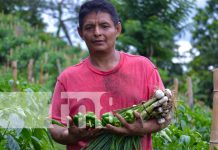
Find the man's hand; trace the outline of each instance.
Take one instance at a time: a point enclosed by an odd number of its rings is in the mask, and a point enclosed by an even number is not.
[[[100,135],[105,132],[108,132],[103,128],[94,128],[96,129],[89,128],[91,129],[84,128],[80,128],[74,125],[74,124],[71,117],[67,117],[68,123],[67,127],[63,127],[56,125],[52,125],[49,129],[51,135],[56,142],[63,144],[69,144],[73,145],[82,140],[92,139]]]
[[[120,115],[119,114],[115,114],[115,115],[120,121],[123,125],[123,127],[116,127],[109,124],[106,125],[106,129],[107,128],[109,132],[121,135],[128,136],[143,136],[147,134],[154,133],[152,132],[157,132],[168,126],[171,120],[166,119],[166,122],[163,124],[159,125],[156,119],[147,120],[146,122],[142,119],[141,115],[137,112],[134,112],[135,120],[133,123],[129,123]]]
[[[84,127],[84,128],[77,127],[73,122],[72,118],[68,116],[67,118],[68,120],[68,134],[73,136],[78,140],[83,140],[92,139],[98,136],[104,132],[103,128],[90,128],[88,129]]]
[[[129,136],[130,135],[135,135],[144,136],[146,133],[146,131],[144,127],[144,122],[140,114],[136,112],[134,112],[135,120],[132,124],[131,122],[131,124],[126,121],[121,115],[117,114],[114,115],[119,119],[119,121],[122,123],[123,127],[116,127],[109,124],[106,125],[106,129],[107,128],[109,132],[117,134]]]

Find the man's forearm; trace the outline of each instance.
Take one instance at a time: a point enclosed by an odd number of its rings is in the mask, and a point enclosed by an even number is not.
[[[57,142],[61,144],[67,145],[68,144],[72,144],[72,145],[77,143],[78,142],[78,138],[74,137],[74,136],[69,134],[68,131],[69,130],[65,127],[61,127],[56,125],[51,125],[53,126],[49,128],[49,132],[50,132],[53,139]]]

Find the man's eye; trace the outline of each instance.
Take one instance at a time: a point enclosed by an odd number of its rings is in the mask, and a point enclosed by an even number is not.
[[[102,25],[102,28],[107,29],[105,28],[109,28],[109,25]]]
[[[92,28],[92,26],[89,26],[85,27],[85,30],[91,30]]]

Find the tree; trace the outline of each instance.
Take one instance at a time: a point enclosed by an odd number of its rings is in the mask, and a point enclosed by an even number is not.
[[[197,98],[202,100],[211,105],[212,96],[213,88],[212,78],[212,74],[211,70],[212,70],[218,66],[217,55],[218,57],[218,0],[210,0],[207,2],[207,6],[203,9],[199,8],[198,7],[196,16],[194,18],[194,28],[192,32],[192,46],[193,44],[192,54],[194,58],[190,65],[191,69],[190,74],[192,74],[195,78],[195,84],[196,84],[198,88],[196,88],[195,93]]]
[[[10,62],[16,60],[18,61],[18,69],[21,70],[22,75],[26,76],[26,70],[30,59],[34,59],[34,78],[38,80],[40,71],[44,74],[48,74],[50,79],[46,82],[51,82],[49,86],[51,86],[55,81],[55,79],[59,73],[58,71],[60,64],[64,68],[70,65],[77,63],[80,59],[86,55],[86,53],[82,51],[80,47],[76,46],[69,46],[66,42],[59,38],[57,38],[48,33],[45,33],[41,30],[32,27],[27,23],[19,18],[11,15],[0,14],[0,57],[0,66],[2,65],[9,66]]]
[[[75,31],[76,27],[75,28],[77,21],[77,15],[78,7],[80,3],[77,0],[77,2],[70,0],[30,0],[9,0],[11,1],[0,0],[0,12],[2,12],[5,14],[11,14],[15,15],[28,22],[33,26],[38,28],[43,29],[46,27],[46,23],[50,22],[43,19],[43,15],[48,15],[52,20],[56,22],[55,26],[57,26],[55,35],[67,41],[69,45],[76,45],[73,42],[72,37],[75,36],[77,31]]]
[[[44,24],[43,20],[41,16],[41,13],[43,9],[43,5],[45,5],[46,1],[42,0],[9,0],[11,1],[5,0],[0,0],[0,12],[1,12],[5,14],[10,14],[15,15],[30,23],[32,26],[37,27],[43,29],[45,26],[45,22]]]
[[[177,55],[174,50],[177,46],[175,43],[175,36],[179,34],[186,26],[185,22],[190,12],[193,7],[193,0],[136,0],[138,1],[132,0],[111,0],[118,10],[120,15],[124,30],[122,35],[120,36],[118,44],[119,49],[126,50],[124,51],[134,52],[147,57],[151,59],[156,63],[158,67],[171,72],[175,69],[173,66],[182,67],[172,63],[172,58]]]
[[[73,30],[73,28],[76,29],[77,17],[77,12],[79,4],[74,1],[70,0],[61,0],[63,1],[55,0],[48,0],[46,5],[44,7],[46,8],[44,12],[46,14],[53,18],[56,22],[57,28],[56,33],[55,33],[57,37],[60,37],[64,39],[72,46],[73,44],[73,42],[71,34],[73,34],[75,37],[75,30]]]

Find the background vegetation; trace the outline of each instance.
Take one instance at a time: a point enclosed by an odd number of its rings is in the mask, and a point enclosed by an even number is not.
[[[179,90],[178,105],[173,122],[168,128],[159,133],[153,135],[153,141],[154,149],[171,149],[177,147],[180,149],[208,149],[210,129],[213,85],[212,82],[212,70],[218,66],[218,62],[216,56],[218,56],[218,0],[208,0],[205,8],[197,8],[194,0],[151,0],[147,1],[123,0],[111,0],[119,12],[123,27],[123,31],[117,42],[117,48],[124,51],[145,56],[151,59],[158,67],[162,78],[166,87],[172,87],[175,78],[179,79]],[[66,67],[77,63],[87,56],[87,51],[83,50],[80,45],[73,41],[79,37],[74,33],[76,32],[78,7],[80,4],[70,0],[64,0],[60,1],[56,0],[12,0],[8,1],[0,0],[0,88],[0,92],[21,91],[53,91],[54,84],[57,76]],[[13,130],[9,128],[0,128],[0,149],[58,149],[58,146],[53,143],[49,135],[46,128],[40,129],[32,129],[22,128]],[[192,35],[192,49],[188,52],[192,57],[191,63],[176,63],[172,60],[182,58],[177,50],[176,37],[181,36],[186,30],[190,30]],[[195,104],[193,108],[189,108],[186,104],[187,100],[187,92],[186,77],[192,77],[194,98]],[[45,30],[47,25],[43,17],[45,14],[56,21],[56,30],[52,33],[46,33]],[[11,65],[12,61],[17,61],[18,65],[18,80],[13,80]],[[28,64],[31,59],[34,59],[33,68],[33,76],[29,81],[27,72]],[[192,24],[186,21],[193,11],[197,11]],[[0,127],[1,125],[1,117],[4,113],[4,107],[0,109]]]

